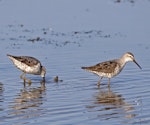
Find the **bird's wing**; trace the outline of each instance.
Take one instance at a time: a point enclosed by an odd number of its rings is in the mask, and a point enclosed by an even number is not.
[[[113,61],[110,61],[99,63],[95,65],[90,67],[86,67],[88,71],[89,70],[90,70],[98,72],[110,73],[114,72],[115,68],[116,68],[117,64],[116,62],[112,60]]]
[[[14,58],[21,62],[27,65],[32,67],[33,66],[39,63],[40,63],[37,59],[33,57],[23,56],[18,56],[20,57],[16,57]]]

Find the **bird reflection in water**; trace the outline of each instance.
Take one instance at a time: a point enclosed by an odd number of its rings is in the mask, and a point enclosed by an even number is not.
[[[14,99],[14,105],[12,106],[13,110],[11,113],[12,114],[16,115],[20,115],[25,118],[29,118],[31,117],[38,116],[40,115],[40,111],[43,109],[39,107],[43,104],[43,101],[45,93],[45,84],[41,84],[41,86],[36,88],[26,88],[22,89],[20,93],[17,98]]]
[[[123,95],[117,94],[116,93],[111,91],[109,86],[107,90],[104,90],[100,89],[100,91],[94,96],[94,100],[95,100],[93,104],[91,106],[87,106],[87,108],[88,108],[90,112],[94,112],[96,113],[96,117],[99,119],[107,120],[110,119],[115,118],[119,118],[123,116],[123,117],[128,118],[133,118],[137,115],[133,113],[134,109],[134,107],[130,104],[124,101],[126,100],[121,96]]]

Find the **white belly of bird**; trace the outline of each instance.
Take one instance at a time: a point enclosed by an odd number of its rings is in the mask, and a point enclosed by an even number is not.
[[[31,66],[26,65],[26,64],[21,62],[17,60],[13,60],[14,64],[16,67],[24,72],[31,74],[39,75],[40,73],[40,67],[41,69],[40,64],[39,62],[38,64],[31,67]]]

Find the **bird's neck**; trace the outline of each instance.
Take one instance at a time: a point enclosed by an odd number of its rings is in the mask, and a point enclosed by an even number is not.
[[[122,67],[126,66],[124,65],[129,61],[124,60],[126,59],[122,57],[122,58],[119,59],[120,65]]]

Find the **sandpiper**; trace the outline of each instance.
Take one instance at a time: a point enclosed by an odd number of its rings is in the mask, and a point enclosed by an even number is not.
[[[93,73],[99,76],[100,76],[100,80],[99,79],[98,84],[96,85],[100,86],[100,81],[104,76],[105,77],[108,78],[108,86],[110,86],[110,78],[111,78],[117,75],[121,72],[124,67],[126,63],[130,61],[135,63],[140,69],[142,69],[140,65],[136,62],[134,56],[131,52],[128,52],[124,54],[121,58],[117,59],[111,60],[97,64],[93,66],[87,67],[81,67],[81,68]]]
[[[16,67],[22,71],[23,71],[23,74],[19,77],[22,79],[24,79],[24,83],[27,79],[30,84],[31,82],[32,81],[26,78],[25,77],[26,73],[28,74],[41,75],[41,76],[45,82],[45,80],[46,68],[43,66],[41,64],[39,60],[33,57],[27,56],[15,56],[7,54],[7,55],[12,62],[13,62]]]

